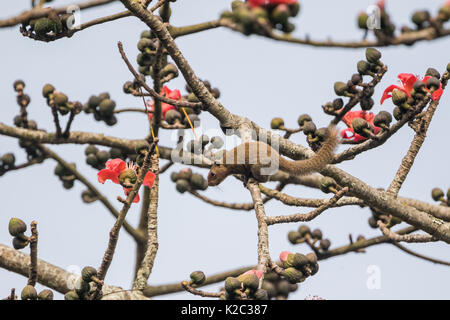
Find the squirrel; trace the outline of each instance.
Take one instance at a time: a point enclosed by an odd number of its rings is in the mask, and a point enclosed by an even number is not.
[[[209,186],[217,186],[230,175],[237,174],[243,174],[246,178],[251,177],[260,182],[265,182],[269,180],[270,176],[274,174],[279,170],[295,175],[303,175],[315,172],[319,172],[328,164],[332,161],[335,149],[340,142],[339,133],[333,125],[327,128],[326,138],[321,147],[315,155],[307,159],[294,161],[288,160],[280,156],[278,152],[266,143],[258,141],[245,142],[226,152],[220,161],[214,163],[210,169],[207,180]]]

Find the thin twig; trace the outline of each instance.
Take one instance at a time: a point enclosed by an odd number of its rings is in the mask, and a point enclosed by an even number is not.
[[[181,285],[184,289],[192,294],[204,297],[220,298],[224,293],[222,292],[215,293],[211,292],[208,292],[196,289],[189,285],[190,284],[186,281],[182,281],[181,284]]]
[[[345,187],[340,190],[328,201],[316,209],[308,213],[304,214],[298,213],[300,214],[287,215],[281,216],[267,217],[265,218],[267,225],[271,225],[281,223],[287,223],[303,221],[310,221],[318,216],[327,209],[333,206],[339,199],[343,197],[349,188]]]
[[[31,231],[31,235],[29,239],[30,247],[30,263],[29,270],[28,285],[35,286],[37,279],[38,275],[37,270],[37,265],[38,261],[37,256],[38,234],[37,227],[37,223],[36,221],[32,221],[30,226]]]
[[[400,235],[396,233],[391,231],[381,220],[378,220],[377,223],[378,226],[384,235],[388,237],[391,240],[397,242],[419,243],[427,242],[431,242],[438,241],[439,239],[431,235],[421,235],[423,234],[417,235]]]

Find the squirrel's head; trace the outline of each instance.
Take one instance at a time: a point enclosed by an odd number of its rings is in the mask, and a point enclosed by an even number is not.
[[[228,171],[227,167],[223,164],[214,163],[211,167],[207,178],[208,186],[216,186],[220,184],[228,175]]]

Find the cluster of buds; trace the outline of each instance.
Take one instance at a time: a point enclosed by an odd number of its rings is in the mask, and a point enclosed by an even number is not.
[[[137,47],[140,52],[137,57],[137,62],[139,66],[138,71],[144,76],[149,76],[153,77],[158,76],[161,80],[161,84],[167,82],[179,76],[178,68],[173,64],[167,62],[167,52],[165,51],[162,52],[163,56],[162,62],[162,66],[158,72],[158,74],[154,74],[154,65],[156,61],[156,54],[158,46],[158,42],[157,38],[153,32],[146,30],[141,33],[141,37],[138,42]]]
[[[13,246],[16,250],[25,248],[29,243],[29,237],[24,234],[27,230],[27,226],[24,221],[18,218],[11,218],[9,222],[8,228],[10,235],[14,237],[12,241]]]
[[[47,100],[48,106],[52,107],[54,106],[59,113],[59,114],[64,115],[68,114],[69,112],[73,112],[74,114],[78,114],[82,111],[82,106],[80,102],[70,102],[68,96],[61,92],[56,90],[53,85],[49,84],[45,84],[42,90],[43,95]]]
[[[381,40],[385,40],[387,38],[392,38],[396,29],[395,25],[391,22],[390,17],[386,10],[385,0],[378,0],[376,4],[379,14],[379,25],[376,26],[377,28],[370,26],[370,23],[375,21],[370,21],[371,17],[365,12],[360,12],[357,18],[357,24],[359,28],[364,30],[366,36],[369,29],[373,29],[375,33],[375,36]]]
[[[443,92],[442,85],[440,79],[440,74],[435,68],[428,68],[423,79],[421,79],[417,76],[413,74],[403,73],[398,75],[400,82],[398,85],[390,85],[384,92],[380,102],[382,104],[386,99],[391,98],[393,102],[396,106],[393,111],[394,118],[399,121],[403,116],[403,114],[414,108],[418,104],[424,100],[425,96],[430,92],[432,100],[439,100]]]
[[[97,96],[93,95],[89,98],[88,102],[84,104],[83,109],[86,114],[92,113],[96,121],[103,121],[109,126],[114,126],[117,122],[117,118],[114,114],[116,104],[114,100],[111,100],[109,93],[105,92]]]
[[[292,253],[287,251],[283,251],[280,255],[280,260],[279,264],[283,269],[282,276],[291,283],[294,284],[303,282],[308,277],[318,273],[319,267],[316,254],[312,252],[305,255],[298,253]]]
[[[448,189],[446,194],[446,198],[445,198],[443,190],[439,188],[433,188],[431,194],[434,201],[441,202],[441,205],[448,206],[450,206],[450,188]]]
[[[110,159],[116,157],[111,157],[111,153],[105,150],[100,150],[94,145],[88,145],[85,150],[86,159],[86,163],[92,167],[99,170],[105,168],[105,163]]]
[[[250,270],[242,274],[237,277],[230,277],[226,278],[225,283],[225,295],[222,297],[227,300],[242,300],[246,299],[263,300],[267,300],[269,299],[267,291],[264,289],[259,289],[259,285],[263,272],[259,270]]]
[[[318,251],[328,251],[331,245],[331,240],[323,238],[323,232],[319,229],[315,229],[311,231],[307,225],[301,224],[297,231],[290,231],[288,234],[288,239],[292,244],[296,244],[307,243],[312,247],[313,247]]]
[[[24,221],[18,218],[11,218],[9,222],[8,229],[10,235],[14,237],[12,241],[13,247],[17,250],[22,249],[29,245],[32,240],[33,235],[29,237],[24,234],[27,230],[27,226]],[[33,284],[28,284],[22,289],[21,296],[21,300],[53,300],[53,291],[46,289],[42,291],[38,294]],[[18,298],[16,296],[12,296],[7,299],[11,300],[15,300]],[[32,227],[33,229],[33,222]]]
[[[65,300],[90,300],[91,296],[95,291],[95,286],[91,286],[90,283],[93,282],[97,284],[102,284],[102,281],[98,279],[97,274],[97,270],[92,267],[88,266],[83,268],[81,273],[81,277],[78,277],[74,284],[74,289],[67,292],[64,297]]]
[[[243,33],[247,35],[254,33],[264,33],[267,28],[274,28],[286,33],[291,33],[296,27],[289,21],[289,17],[296,17],[300,10],[300,5],[297,0],[249,0],[245,2],[241,1],[233,1],[231,6],[233,11],[224,11],[221,16],[222,19],[229,19],[241,27]]]
[[[377,221],[381,221],[386,224],[387,227],[389,228],[393,226],[402,222],[401,219],[398,218],[388,214],[378,211],[373,208],[371,208],[371,215],[368,220],[368,223],[370,227],[375,229],[379,227],[378,226]]]
[[[47,17],[43,17],[35,19],[31,19],[28,23],[29,28],[22,26],[23,30],[21,31],[23,32],[27,31],[29,34],[33,33],[40,38],[45,38],[46,36],[53,37],[57,35],[67,29],[67,18],[70,16],[65,16],[63,20],[53,9],[48,13]]]
[[[26,285],[22,290],[21,295],[21,299],[24,300],[53,300],[54,296],[52,291],[48,289],[43,290],[38,294],[34,286],[30,285]]]
[[[181,193],[183,193],[189,190],[206,190],[208,186],[207,182],[202,175],[197,173],[193,173],[190,168],[184,168],[177,172],[172,172],[170,177],[172,181],[176,184],[176,190]]]
[[[450,1],[448,0],[440,7],[437,16],[433,17],[428,10],[420,10],[413,13],[411,17],[411,21],[415,24],[417,30],[418,30],[430,27],[435,27],[437,26],[442,27],[442,24],[450,20]],[[408,32],[409,30],[405,28],[404,32]]]
[[[69,170],[61,164],[59,162],[54,169],[54,174],[59,177],[59,178],[62,182],[65,189],[71,189],[74,185],[74,183],[76,179],[75,175]],[[71,162],[70,167],[71,165],[74,169],[76,168],[76,164]]]
[[[18,127],[35,130],[37,129],[37,125],[35,121],[31,120],[28,120],[27,115],[27,108],[30,103],[31,99],[29,95],[24,93],[25,83],[21,80],[17,80],[13,83],[13,87],[17,94],[17,103],[20,107],[20,111],[19,115],[15,116],[14,120],[14,124]]]
[[[269,272],[264,275],[264,279],[261,288],[267,292],[268,299],[285,300],[288,298],[289,294],[298,290],[299,286],[297,283],[292,283],[288,281],[285,277],[280,275],[275,272]]]

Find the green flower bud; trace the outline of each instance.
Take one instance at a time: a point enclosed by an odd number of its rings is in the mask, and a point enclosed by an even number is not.
[[[189,180],[192,174],[192,170],[189,168],[182,168],[184,169],[180,170],[179,174],[178,179],[182,179]]]
[[[124,171],[119,175],[119,183],[125,188],[132,188],[133,186],[137,181],[137,176],[135,170],[131,169],[128,169]]]
[[[291,290],[290,289],[290,284],[288,280],[284,279],[283,279],[278,282],[276,288],[279,296],[280,295],[287,297]]]
[[[165,119],[167,123],[172,124],[176,123],[177,121],[181,121],[182,117],[181,113],[174,109],[171,109],[167,111],[165,115]]]
[[[357,71],[362,75],[369,75],[374,74],[371,72],[371,68],[370,65],[367,61],[362,60],[357,63]]]
[[[264,280],[262,285],[262,289],[266,290],[267,294],[268,294],[269,298],[275,297],[277,294],[277,290],[275,286],[272,282]],[[277,278],[278,280],[278,275]]]
[[[225,281],[225,289],[228,293],[232,294],[236,290],[242,289],[241,288],[241,283],[237,278],[231,277],[227,277]]]
[[[25,238],[14,237],[12,241],[13,247],[17,250],[25,248],[28,245],[29,241],[24,239]]]
[[[312,121],[312,117],[311,119],[310,115],[306,114],[301,114],[303,115],[300,115],[297,121],[299,126],[301,127],[307,122],[308,122]]]
[[[307,121],[309,122],[305,122],[303,126],[303,132],[305,135],[314,134],[314,133],[317,129],[315,125],[312,121]]]
[[[152,34],[150,30],[145,30],[144,32],[143,30],[140,36],[142,38],[146,38],[150,39],[152,38]]]
[[[99,106],[99,111],[102,116],[111,116],[113,113],[116,106],[116,104],[113,100],[107,99],[106,99],[102,101]]]
[[[432,191],[432,197],[434,201],[442,201],[444,197],[444,193],[442,189],[438,188],[433,188]]]
[[[331,245],[331,244],[330,240],[326,239],[322,239],[322,241],[321,239],[319,245],[322,250],[327,251]]]
[[[9,222],[8,230],[9,230],[10,235],[14,237],[18,237],[22,236],[27,229],[25,222],[18,218],[11,218]]]
[[[356,73],[352,75],[351,80],[352,84],[355,85],[360,85],[358,84],[362,83],[363,78],[362,78],[361,74],[357,73]]]
[[[43,289],[38,295],[38,300],[53,300],[53,293],[52,291],[48,289]]]
[[[54,21],[46,17],[41,18],[37,19],[34,22],[34,26],[33,28],[37,35],[42,36],[52,31],[56,32],[57,34],[57,27]]]
[[[168,63],[161,71],[160,74],[161,77],[169,76],[167,75],[172,75],[175,77],[177,77],[179,73],[177,67],[173,64]]]
[[[178,179],[176,183],[176,190],[181,193],[183,193],[189,190],[189,182],[187,180],[183,179]]]
[[[450,20],[450,3],[446,2],[439,10],[438,15],[438,19],[441,21],[446,22]]]
[[[112,159],[119,158],[124,158],[124,154],[123,154],[121,149],[119,148],[112,147],[109,151],[110,156]]]
[[[374,100],[371,98],[363,98],[360,102],[361,109],[366,111],[371,110],[374,104]]]
[[[170,178],[172,182],[176,182],[178,179],[178,173],[176,172],[172,172],[170,176]]]
[[[112,126],[116,124],[117,123],[117,119],[114,115],[109,117],[108,117],[104,119],[105,123],[109,126]]]
[[[23,80],[17,80],[13,83],[13,87],[16,92],[21,91],[23,91],[25,87],[25,84]]]
[[[104,150],[96,152],[96,156],[97,158],[100,163],[104,163],[109,160],[110,156],[109,152]]]
[[[64,181],[63,182],[63,187],[66,189],[71,189],[74,185],[74,180],[66,180]]]
[[[254,299],[257,300],[269,300],[268,292],[266,290],[262,289],[258,289],[254,294]]]
[[[295,268],[300,270],[301,268],[309,263],[309,261],[305,255],[299,253],[295,253],[292,258],[292,266]]]
[[[95,154],[99,151],[97,147],[94,145],[88,145],[90,146],[86,147],[85,151],[85,155],[87,156],[91,154]]]
[[[86,163],[95,168],[98,164],[99,163],[98,159],[95,154],[89,154],[86,158]]]
[[[195,173],[191,175],[190,180],[189,180],[191,185],[193,188],[198,190],[199,188],[200,190],[203,188],[205,181],[204,177],[200,174],[195,174]]]
[[[82,269],[81,276],[83,280],[83,281],[87,282],[91,282],[93,277],[97,277],[97,270],[94,268],[90,266],[87,266]]]
[[[446,71],[450,73],[450,63],[448,63],[446,69],[448,70]]]
[[[406,93],[403,91],[398,89],[394,89],[392,92],[392,100],[395,105],[400,106],[407,102],[408,97]]]
[[[246,288],[247,288],[253,291],[257,290],[259,285],[259,280],[257,276],[255,274],[251,273],[246,273],[248,274],[243,274],[237,277],[238,280],[241,281],[245,289]]]
[[[426,83],[427,88],[432,91],[439,89],[441,85],[441,83],[439,79],[434,77],[432,77],[428,79]]]
[[[91,109],[94,109],[101,103],[102,99],[98,96],[93,95],[93,96],[90,97],[88,101],[88,104]]]
[[[426,85],[423,81],[419,80],[418,80],[413,84],[413,88],[416,93],[426,93],[426,88],[425,90]]]
[[[418,26],[422,26],[422,24],[430,19],[430,15],[428,11],[424,10],[426,11],[418,11],[414,12],[411,18],[412,22]]]
[[[369,218],[368,221],[370,227],[375,229],[378,228],[377,221],[373,216]]]
[[[25,286],[21,293],[21,299],[24,300],[36,300],[38,297],[36,290],[33,286],[29,285]]]
[[[345,96],[347,93],[348,87],[346,83],[337,81],[339,82],[337,82],[334,83],[334,89],[335,93],[339,96]]]
[[[315,253],[311,252],[307,254],[306,257],[308,260],[310,264],[316,264],[317,262],[317,255],[316,257]]]
[[[14,167],[15,161],[15,155],[12,153],[5,153],[0,159],[0,160],[3,164],[9,167]]]
[[[425,76],[429,76],[434,77],[438,79],[442,78],[441,77],[440,73],[436,69],[429,67],[431,68],[428,68],[425,74]]]
[[[367,30],[368,29],[367,22],[369,17],[368,16],[365,12],[361,12],[358,16],[357,23],[359,28]]]
[[[318,240],[322,239],[322,231],[320,229],[316,229],[311,232],[311,236],[315,239],[319,239]]]
[[[47,84],[43,86],[42,93],[45,98],[48,98],[51,93],[52,95],[55,89],[51,84]]]
[[[305,226],[304,224],[299,226],[298,231],[302,237],[303,237],[310,233],[310,229],[306,224]]]
[[[333,188],[335,190],[337,186],[337,185],[334,179],[329,177],[323,177],[321,180],[320,187],[321,191],[325,193],[329,193],[333,192]]]
[[[280,129],[282,127],[284,127],[284,120],[281,118],[273,118],[271,121],[271,128],[275,130]]]
[[[80,298],[76,292],[74,291],[69,291],[65,294],[64,299],[67,300],[80,300]]]
[[[374,48],[367,48],[365,54],[366,54],[366,58],[369,63],[378,63],[378,62],[381,58],[381,52]]]
[[[352,122],[352,126],[354,130],[354,131],[362,136],[367,137],[368,135],[367,130],[368,130],[372,131],[373,129],[371,126],[365,119],[361,118],[354,118]]]
[[[146,48],[153,50],[155,49],[155,45],[153,41],[151,39],[147,38],[142,38],[138,41],[137,46],[138,50],[142,52],[144,52]]]
[[[190,274],[190,276],[192,284],[200,285],[204,283],[206,279],[206,278],[205,274],[201,271],[195,271]]]
[[[239,8],[241,8],[246,4],[242,1],[236,0],[231,2],[231,7],[233,11]]]
[[[374,125],[378,127],[388,128],[390,124],[392,121],[392,116],[389,112],[385,111],[381,111],[375,116],[374,121]]]
[[[271,15],[271,19],[275,24],[279,23],[282,24],[287,24],[287,21],[289,17],[291,14],[288,6],[284,4],[279,4],[272,10]]]
[[[61,92],[54,94],[53,97],[54,103],[58,106],[65,106],[68,101],[68,96],[63,93],[59,93]]]
[[[302,237],[299,232],[295,231],[290,231],[288,234],[288,240],[293,244],[297,244],[297,241],[302,238]]]
[[[304,277],[302,272],[293,267],[292,267],[285,269],[283,274],[286,279],[291,283],[298,283],[302,281]]]

